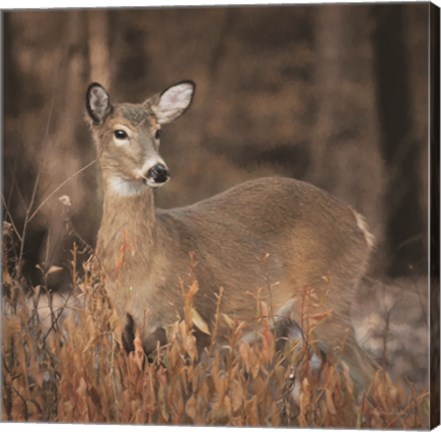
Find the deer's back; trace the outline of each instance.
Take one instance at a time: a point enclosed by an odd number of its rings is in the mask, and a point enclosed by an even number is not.
[[[357,220],[358,215],[348,206],[324,191],[304,182],[288,178],[270,177],[247,182],[191,206],[158,212],[159,222],[167,229],[176,229],[185,245],[187,238],[198,250],[206,244],[216,244],[237,249],[237,245],[252,246],[252,250],[269,248],[273,251],[287,247],[291,250],[293,241],[304,247],[319,242],[324,249],[333,249],[345,245],[368,251],[368,247],[365,236]]]
[[[307,183],[285,178],[264,178],[245,183],[213,197],[188,207],[158,212],[159,236],[164,238],[164,244],[173,244],[174,248],[168,248],[163,262],[170,263],[169,286],[176,285],[175,275],[189,274],[189,253],[195,252],[196,273],[200,286],[199,300],[204,303],[201,309],[207,317],[213,316],[215,305],[214,292],[218,293],[220,287],[224,287],[224,305],[227,312],[233,312],[243,317],[256,312],[253,298],[260,288],[263,292],[263,298],[267,298],[266,284],[274,284],[272,298],[275,308],[282,307],[289,299],[298,295],[302,287],[321,284],[326,277],[334,289],[350,290],[364,271],[369,253],[369,246],[353,210],[327,193]],[[351,298],[347,295],[347,302],[343,297],[338,307],[344,308]]]

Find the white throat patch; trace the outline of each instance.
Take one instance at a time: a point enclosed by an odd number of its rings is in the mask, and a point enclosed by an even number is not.
[[[108,180],[108,185],[111,191],[117,195],[122,196],[132,196],[141,194],[145,187],[148,187],[140,181],[128,181],[121,178],[117,176],[111,176]]]

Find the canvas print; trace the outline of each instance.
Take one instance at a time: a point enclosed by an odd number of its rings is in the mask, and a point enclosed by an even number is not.
[[[34,422],[377,429],[428,429],[439,424],[439,8],[429,3],[377,4],[350,4],[19,10],[3,11],[3,125],[1,371],[2,422]]]

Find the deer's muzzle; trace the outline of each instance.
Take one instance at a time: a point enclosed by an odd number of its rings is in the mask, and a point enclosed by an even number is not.
[[[166,166],[160,163],[158,163],[148,170],[146,177],[148,184],[154,183],[152,184],[155,185],[160,186],[168,181],[170,177],[169,172]]]

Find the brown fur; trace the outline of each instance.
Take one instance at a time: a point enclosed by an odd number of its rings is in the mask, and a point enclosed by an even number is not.
[[[144,160],[137,161],[135,157],[158,151],[152,144],[152,125],[156,124],[155,118],[127,125],[145,140],[135,142],[131,149],[114,148],[111,136],[113,123],[128,122],[123,105],[117,105],[102,124],[94,127],[94,135],[99,149],[104,182],[104,202],[102,223],[98,235],[97,254],[104,267],[109,295],[121,318],[130,313],[144,338],[144,345],[154,346],[151,337],[174,322],[183,310],[181,286],[188,287],[192,277],[190,255],[194,253],[196,263],[195,272],[200,288],[195,299],[195,307],[205,321],[211,324],[216,308],[216,295],[223,286],[221,311],[246,323],[246,330],[251,331],[257,327],[256,297],[258,293],[270,306],[277,320],[289,317],[298,323],[302,322],[300,307],[305,288],[313,288],[321,298],[327,298],[314,312],[333,311],[316,330],[319,347],[327,352],[341,340],[346,338],[341,354],[350,367],[354,377],[364,387],[373,373],[373,364],[356,343],[349,321],[349,310],[359,281],[366,269],[371,247],[370,236],[357,213],[327,193],[305,182],[286,178],[264,178],[244,183],[216,196],[190,206],[171,210],[155,210],[153,191],[146,185],[139,194],[125,196],[116,194],[108,184],[108,176],[115,172],[126,175],[130,172],[129,166],[142,165]],[[267,258],[265,266],[260,258],[266,254]],[[144,104],[137,107],[146,113]],[[151,100],[158,103],[158,96]]]

